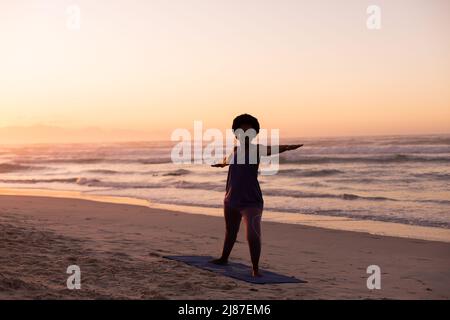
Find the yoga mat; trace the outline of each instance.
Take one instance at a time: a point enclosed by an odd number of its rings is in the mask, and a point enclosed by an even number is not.
[[[230,262],[224,266],[213,264],[209,262],[214,257],[206,256],[164,256],[164,258],[182,262],[195,267],[217,273],[221,275],[256,284],[270,284],[293,283],[305,283],[308,281],[301,280],[294,277],[291,277],[265,270],[260,270],[263,277],[252,277],[251,272],[251,267],[240,263]]]

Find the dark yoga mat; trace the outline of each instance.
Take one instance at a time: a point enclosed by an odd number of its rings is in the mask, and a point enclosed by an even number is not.
[[[265,270],[261,270],[262,277],[251,277],[251,267],[245,265],[240,263],[229,262],[228,265],[222,266],[213,264],[209,262],[214,257],[206,256],[165,256],[165,258],[186,263],[187,264],[202,269],[210,271],[229,277],[255,284],[269,284],[292,283],[306,283],[306,281],[300,280],[294,277],[290,277]]]

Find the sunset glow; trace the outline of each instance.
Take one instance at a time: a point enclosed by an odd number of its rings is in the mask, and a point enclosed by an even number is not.
[[[265,128],[280,128],[282,136],[314,136],[449,133],[450,127],[450,43],[447,38],[450,27],[450,3],[446,0],[421,0],[377,1],[382,11],[382,29],[368,31],[366,7],[372,2],[358,0],[305,2],[297,1],[140,1],[109,0],[105,1],[30,1],[1,1],[0,9],[0,127],[23,127],[30,141],[48,126],[81,131],[88,126],[107,131],[110,139],[119,139],[126,129],[126,139],[168,139],[175,127],[191,128],[194,120],[202,120],[207,127],[228,128],[233,117],[242,112],[256,114]],[[80,30],[71,30],[66,26],[68,17],[66,9],[69,4],[79,5],[81,15]],[[8,142],[8,133],[21,128],[2,130],[1,142]]]

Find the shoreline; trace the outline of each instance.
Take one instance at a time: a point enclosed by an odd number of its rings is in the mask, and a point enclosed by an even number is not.
[[[403,238],[445,242],[450,243],[450,229],[434,227],[400,224],[400,223],[369,220],[358,220],[354,218],[319,215],[312,215],[297,213],[291,213],[268,211],[264,211],[263,217],[263,221],[307,226],[335,230],[366,233],[374,235],[397,237]],[[172,211],[186,214],[203,215],[219,217],[223,216],[222,208],[215,208],[153,203],[148,200],[130,197],[99,195],[85,193],[77,191],[28,188],[0,188],[0,195],[21,196],[33,196],[87,200],[98,202],[144,206],[151,208]]]

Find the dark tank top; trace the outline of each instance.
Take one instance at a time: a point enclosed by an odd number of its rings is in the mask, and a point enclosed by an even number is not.
[[[249,149],[246,150],[245,155],[245,161],[239,147],[234,150],[232,160],[229,166],[226,188],[226,192],[224,202],[228,205],[235,208],[254,207],[263,207],[263,199],[262,194],[258,180],[259,158],[259,150],[258,145],[250,145]],[[255,152],[253,158],[250,157],[251,152]]]

